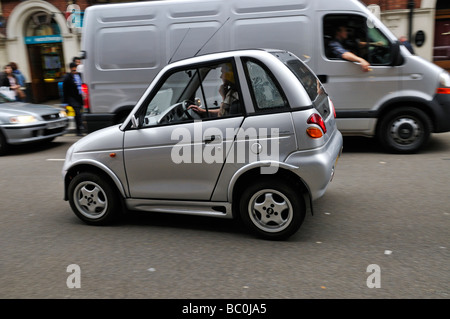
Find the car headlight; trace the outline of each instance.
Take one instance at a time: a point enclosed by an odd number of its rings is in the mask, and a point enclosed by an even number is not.
[[[30,115],[21,115],[17,116],[14,116],[9,118],[10,123],[15,124],[26,124],[35,122],[39,121],[34,116]]]
[[[59,117],[62,118],[68,117],[67,116],[67,114],[65,110],[61,110],[59,113]]]
[[[450,74],[447,72],[445,71],[440,73],[439,83],[440,87],[445,87],[449,88],[450,86]]]

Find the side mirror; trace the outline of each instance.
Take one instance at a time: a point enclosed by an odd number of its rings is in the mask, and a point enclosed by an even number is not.
[[[131,117],[131,128],[137,129],[138,127],[139,129],[139,122],[133,114]]]
[[[392,61],[390,65],[393,66],[397,66],[403,64],[404,60],[402,54],[401,56],[400,43],[399,41],[395,41],[391,47]]]

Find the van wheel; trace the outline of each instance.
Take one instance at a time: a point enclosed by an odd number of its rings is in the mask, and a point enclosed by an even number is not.
[[[306,208],[303,198],[299,193],[294,191],[294,187],[284,181],[269,179],[258,179],[242,193],[239,203],[239,208],[241,219],[251,232],[260,237],[265,239],[276,240],[283,240],[293,235],[299,229],[305,218]]]
[[[108,181],[95,174],[86,172],[75,176],[70,183],[68,188],[69,202],[74,213],[84,222],[91,225],[106,225],[115,221],[119,214],[121,207],[116,190],[108,184]]]
[[[403,107],[394,110],[387,114],[381,121],[378,132],[378,138],[383,147],[389,151],[395,153],[401,153],[405,154],[410,153],[414,153],[421,149],[428,142],[432,129],[432,124],[430,118],[422,111],[416,108],[408,107]]]

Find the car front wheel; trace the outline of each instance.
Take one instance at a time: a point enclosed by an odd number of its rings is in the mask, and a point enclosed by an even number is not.
[[[119,214],[121,207],[116,190],[108,184],[108,182],[103,178],[101,178],[96,174],[85,172],[75,176],[70,183],[68,188],[69,202],[72,209],[77,216],[87,224],[96,225],[104,225],[109,224],[114,221]]]
[[[294,191],[294,187],[284,181],[267,179],[260,179],[246,189],[242,194],[240,201],[240,215],[243,222],[254,234],[265,239],[276,240],[283,240],[293,235],[299,229],[305,218],[306,207],[301,193]]]

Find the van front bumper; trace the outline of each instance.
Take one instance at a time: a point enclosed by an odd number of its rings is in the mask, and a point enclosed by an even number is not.
[[[450,94],[436,94],[434,98],[431,103],[434,111],[435,117],[433,132],[437,133],[446,132],[450,131]]]

